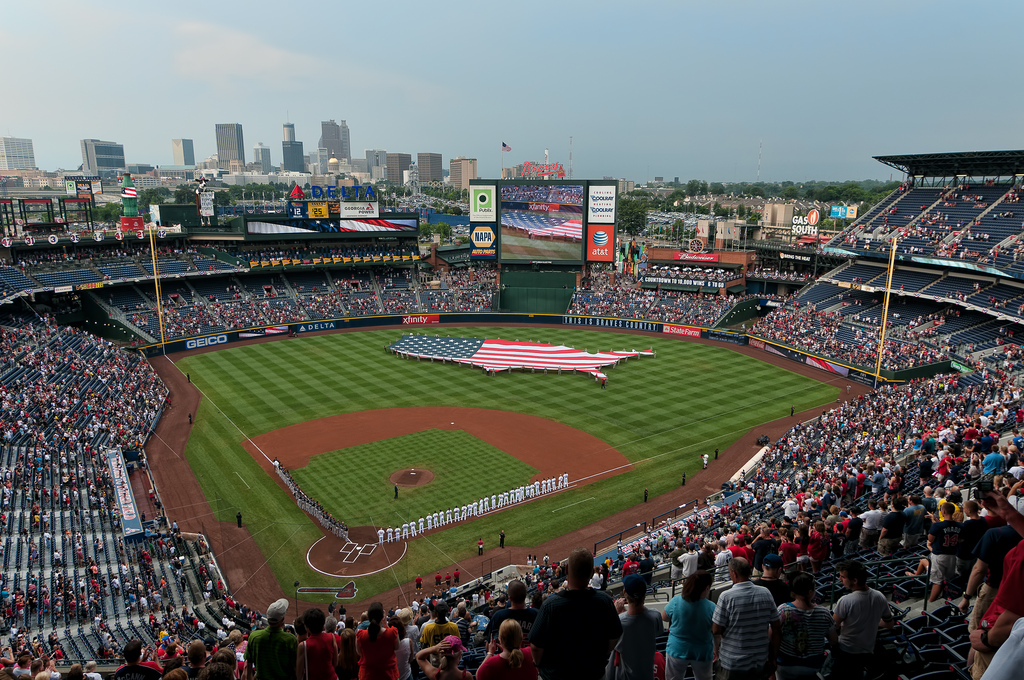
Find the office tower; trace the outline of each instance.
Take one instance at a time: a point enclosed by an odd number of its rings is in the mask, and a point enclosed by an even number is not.
[[[228,124],[216,124],[216,138],[218,158],[218,162],[221,168],[229,168],[231,161],[239,161],[244,167],[245,161],[243,134],[241,124],[230,123]]]
[[[394,184],[403,184],[404,171],[408,170],[411,164],[411,154],[397,153],[386,153],[386,160],[387,171],[386,175],[387,181]]]
[[[417,163],[420,183],[424,184],[435,181],[439,182],[443,180],[443,175],[442,156],[438,153],[417,153]]]
[[[282,143],[282,157],[281,170],[284,172],[305,172],[306,168],[305,165],[302,142],[295,140],[295,131],[294,124],[289,123],[285,123],[283,128],[284,132],[284,140]]]
[[[192,139],[172,139],[173,164],[180,166],[195,166],[194,148]]]
[[[468,190],[469,186],[469,180],[477,178],[477,159],[467,158],[461,156],[450,160],[450,183],[453,188],[457,188],[463,190]]]
[[[349,131],[346,121],[338,123],[332,120],[321,122],[321,136],[319,141],[318,148],[327,148],[329,157],[336,158],[343,162],[351,160],[351,153]]]
[[[367,149],[364,151],[367,165],[367,172],[371,171],[375,167],[386,167],[386,151],[383,149]]]
[[[254,156],[253,162],[260,165],[261,171],[264,174],[269,174],[272,168],[271,161],[271,149],[260,142],[255,145],[253,150]]]
[[[29,170],[36,169],[32,139],[9,137],[0,137],[0,170]]]
[[[347,161],[351,160],[352,156],[350,140],[350,132],[346,120],[341,120],[339,125],[340,129],[341,151],[341,155],[336,157],[340,160]]]
[[[96,175],[107,178],[115,176],[126,167],[123,147],[120,143],[90,139],[82,139],[81,144],[83,163],[83,173],[87,175]]]

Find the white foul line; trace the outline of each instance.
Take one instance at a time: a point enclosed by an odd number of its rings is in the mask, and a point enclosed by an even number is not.
[[[247,488],[251,489],[251,488],[240,475],[236,470],[235,473],[240,479],[247,487]]]
[[[564,506],[560,508],[554,509],[551,512],[553,513],[566,508],[571,507],[590,500],[595,500],[597,497],[589,497],[591,498],[581,500],[571,504]]]

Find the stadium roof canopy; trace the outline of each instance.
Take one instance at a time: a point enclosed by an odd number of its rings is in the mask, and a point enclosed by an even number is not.
[[[967,176],[972,177],[998,177],[1024,174],[1024,150],[1008,150],[1006,151],[987,151],[879,156],[873,158],[900,171],[910,176],[943,177]]]

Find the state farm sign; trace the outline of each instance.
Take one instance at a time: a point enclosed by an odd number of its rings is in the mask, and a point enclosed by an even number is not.
[[[675,334],[690,337],[700,338],[700,330],[699,328],[669,324],[663,324],[662,333]]]

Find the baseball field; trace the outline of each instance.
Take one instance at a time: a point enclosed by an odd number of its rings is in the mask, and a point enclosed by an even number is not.
[[[384,350],[403,333],[396,329],[304,337],[236,347],[178,359],[177,366],[204,395],[185,453],[212,511],[211,521],[233,522],[240,511],[259,552],[253,551],[288,594],[297,580],[304,586],[342,586],[345,581],[314,569],[307,563],[307,550],[324,534],[296,505],[267,468],[277,452],[303,462],[291,472],[303,489],[351,527],[386,527],[523,484],[540,474],[577,466],[582,456],[596,474],[580,486],[410,540],[404,557],[389,568],[356,579],[360,600],[476,554],[476,539],[486,537],[490,548],[502,528],[516,546],[536,545],[635,505],[644,487],[655,497],[677,487],[682,473],[692,475],[701,468],[700,454],[728,446],[759,424],[836,400],[838,388],[717,346],[612,332],[554,328],[445,327],[426,330],[452,336],[531,340],[599,351],[654,348],[658,356],[629,361],[610,370],[607,390],[583,374],[505,373],[489,376],[466,366],[401,359]],[[581,439],[507,447],[494,432],[528,429],[528,436],[546,437],[550,424],[551,437],[575,430]],[[394,499],[393,475],[413,468],[434,475],[429,483],[402,489],[398,500]],[[436,426],[418,416],[435,412],[418,407],[439,407],[460,415]],[[509,413],[539,418],[537,427],[522,425]]]

